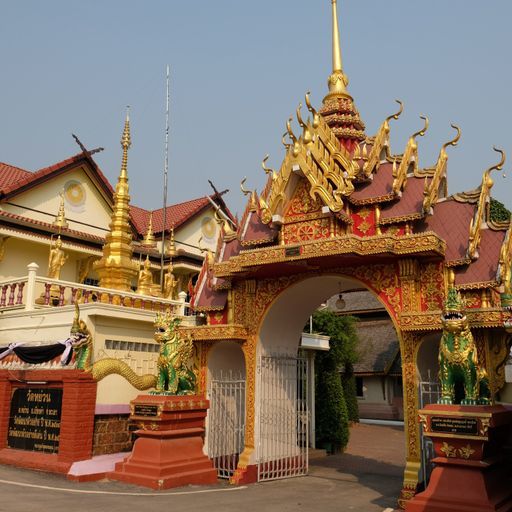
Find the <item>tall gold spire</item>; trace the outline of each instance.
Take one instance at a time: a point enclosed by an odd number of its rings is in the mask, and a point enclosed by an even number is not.
[[[327,124],[338,138],[343,146],[352,154],[355,150],[356,146],[361,142],[365,140],[365,127],[354,104],[353,99],[347,91],[348,79],[343,70],[337,9],[337,0],[331,0],[332,10],[332,71],[328,79],[328,86],[329,90],[323,101],[323,107],[319,110]]]
[[[342,64],[342,57],[339,32],[337,9],[337,0],[331,0],[332,6],[332,72],[328,79],[329,93],[326,98],[333,97],[333,96],[350,97],[347,92],[346,88],[348,84],[348,77],[344,74]]]
[[[128,108],[121,143],[123,151],[121,169],[114,195],[114,206],[109,226],[110,230],[106,236],[102,258],[93,265],[99,276],[100,286],[102,287],[127,291],[131,289],[132,280],[136,277],[138,272],[137,263],[132,261],[133,250],[132,245],[132,233],[130,223],[130,199],[127,169],[128,157],[128,150],[131,144],[129,114]]]

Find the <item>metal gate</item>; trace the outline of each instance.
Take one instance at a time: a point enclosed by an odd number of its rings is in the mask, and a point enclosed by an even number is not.
[[[422,451],[422,470],[424,485],[427,486],[434,466],[432,460],[435,456],[433,443],[431,439],[423,435],[423,428],[420,426],[420,431]],[[429,380],[420,382],[419,391],[419,404],[420,408],[432,403],[436,403],[440,397],[440,386],[438,382],[434,381],[430,381],[430,369],[427,376]]]
[[[308,388],[307,384],[308,368],[308,362],[305,358],[286,355],[261,356],[258,365],[259,387],[259,422],[258,465],[258,481],[272,480],[305,475],[308,470],[308,445],[310,417],[308,407]]]
[[[208,455],[217,470],[219,478],[230,478],[236,469],[238,462],[239,456],[244,447],[245,419],[245,391],[246,387],[245,372],[223,371],[211,377],[209,384],[209,394],[210,406],[207,427],[207,447]]]

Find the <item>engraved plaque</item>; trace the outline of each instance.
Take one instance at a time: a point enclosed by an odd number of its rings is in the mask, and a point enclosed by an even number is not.
[[[467,417],[434,416],[432,416],[430,424],[431,432],[469,435],[478,435],[478,422],[477,418]]]
[[[134,407],[134,411],[133,415],[135,416],[156,417],[158,416],[158,405],[144,404],[135,404]]]

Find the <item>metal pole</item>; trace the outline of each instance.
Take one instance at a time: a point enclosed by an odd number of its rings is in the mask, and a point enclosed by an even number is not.
[[[165,141],[164,172],[163,199],[163,222],[162,229],[161,252],[161,261],[160,284],[162,290],[163,290],[164,280],[164,270],[165,248],[165,234],[166,224],[167,202],[168,176],[169,150],[169,109],[170,103],[169,72],[170,72],[168,64],[166,70],[166,118]]]

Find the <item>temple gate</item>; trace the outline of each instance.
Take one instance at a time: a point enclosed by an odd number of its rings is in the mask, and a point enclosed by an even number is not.
[[[302,382],[297,364],[284,371],[274,356],[279,353],[282,360],[297,358],[298,340],[309,315],[328,298],[355,286],[369,289],[385,307],[394,325],[399,342],[402,363],[406,458],[400,505],[415,495],[421,475],[422,445],[417,414],[419,403],[421,374],[420,345],[433,347],[441,337],[443,303],[446,297],[449,274],[465,301],[466,315],[478,348],[478,356],[487,370],[493,398],[504,384],[504,365],[510,349],[511,267],[512,239],[510,221],[491,214],[491,171],[502,169],[506,157],[498,148],[499,162],[485,170],[480,187],[470,192],[447,195],[447,147],[456,145],[462,133],[457,126],[453,139],[443,145],[436,162],[420,167],[417,140],[427,132],[429,119],[423,116],[420,130],[410,136],[402,155],[391,154],[389,139],[390,121],[399,117],[403,109],[385,119],[374,136],[367,136],[353,99],[346,90],[348,82],[342,68],[335,0],[333,0],[333,69],[329,79],[329,91],[320,110],[314,109],[308,93],[304,99],[310,116],[305,120],[299,104],[296,115],[301,134],[296,136],[289,119],[283,139],[286,153],[278,172],[262,164],[269,180],[261,193],[241,188],[248,198],[246,210],[238,224],[217,212],[222,235],[215,253],[208,251],[190,303],[207,324],[181,329],[194,338],[199,351],[200,391],[207,392],[213,347],[228,342],[244,354],[246,379],[244,448],[231,481],[244,482],[288,476],[308,465],[302,450],[307,414],[299,386],[289,382]],[[281,403],[287,437],[269,430],[266,417]],[[272,400],[266,400],[270,388],[274,394]]]

